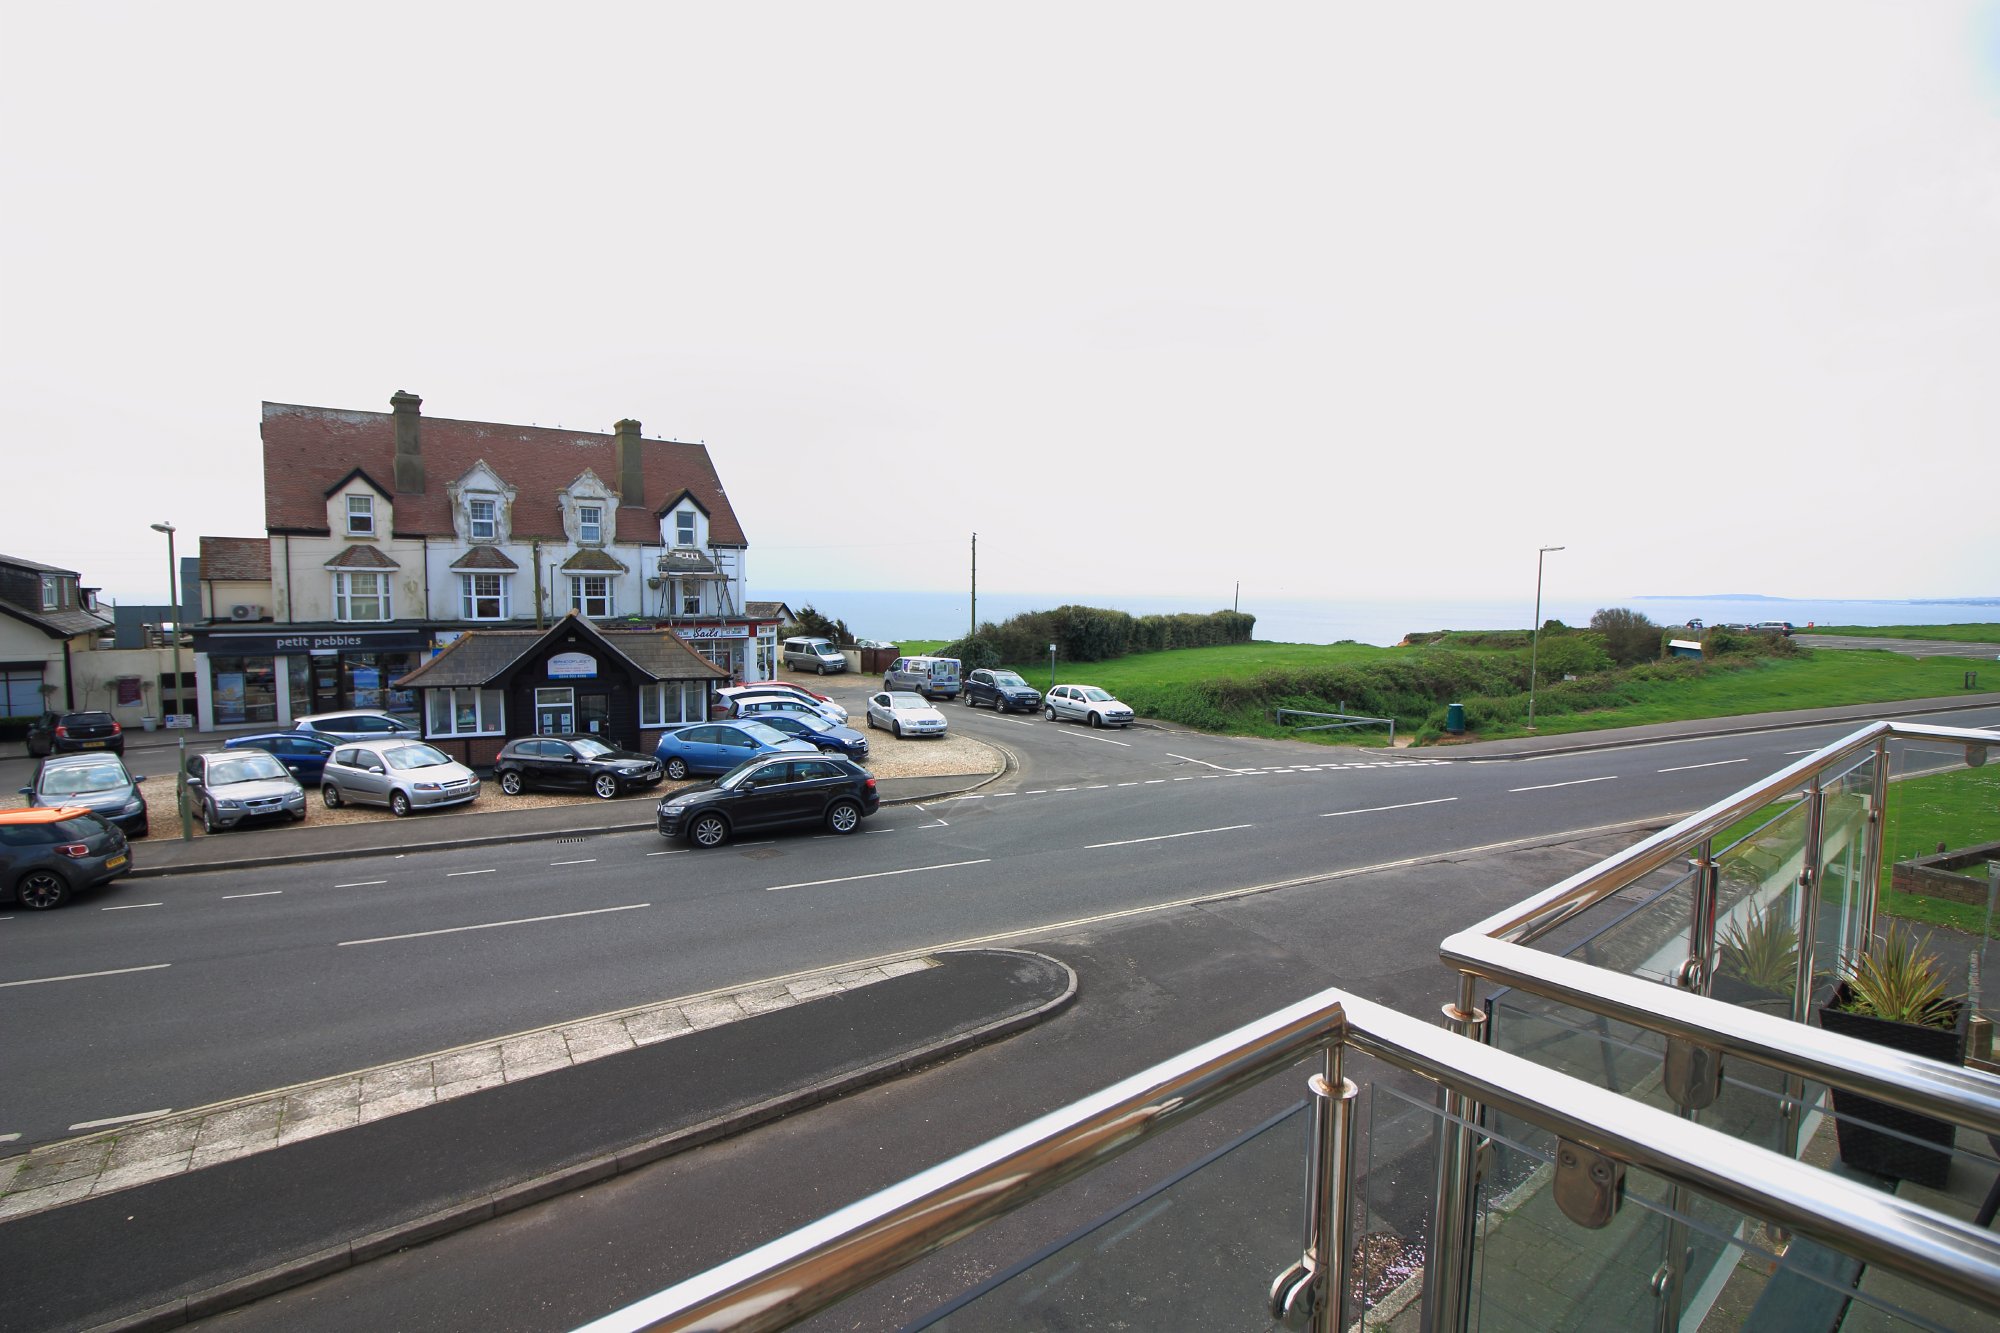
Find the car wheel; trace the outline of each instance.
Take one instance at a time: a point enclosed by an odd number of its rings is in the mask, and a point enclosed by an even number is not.
[[[819,664],[817,667],[817,674],[823,677],[827,672],[827,667],[823,664]]]
[[[899,719],[892,722],[892,730],[895,737],[901,739],[903,734]]]
[[[303,804],[299,810],[288,813],[290,820],[295,823],[304,822],[308,816]]]
[[[595,794],[602,799],[611,799],[618,795],[618,782],[614,775],[607,773],[597,775],[592,785]]]
[[[217,831],[217,825],[212,808],[207,801],[203,801],[201,809],[201,822],[204,835],[214,835]]]
[[[684,780],[688,775],[688,767],[683,758],[675,757],[668,761],[664,770],[667,777],[673,780]]]
[[[1103,724],[1103,719],[1100,713],[1092,710],[1087,716],[1087,721],[1089,728],[1096,729],[1102,728]]]
[[[322,784],[321,792],[323,803],[326,808],[332,809],[339,808],[342,804],[342,799],[336,785],[330,783]]]
[[[727,823],[721,816],[710,814],[699,817],[689,829],[690,840],[699,846],[712,849],[727,840],[729,832]]]
[[[390,812],[398,818],[407,817],[411,812],[411,804],[410,799],[406,793],[400,790],[396,790],[391,793],[389,804]]]
[[[1045,709],[1045,716],[1047,721],[1052,722],[1057,721],[1057,715],[1052,706]]]
[[[826,817],[826,823],[831,831],[841,834],[852,833],[858,826],[862,817],[859,807],[852,801],[842,800],[836,802],[829,810]]]
[[[16,884],[16,898],[21,906],[30,910],[47,910],[55,908],[67,901],[70,891],[67,881],[51,870],[32,871]]]
[[[521,774],[517,771],[508,770],[501,773],[499,777],[499,785],[504,794],[511,796],[520,795],[523,785]]]

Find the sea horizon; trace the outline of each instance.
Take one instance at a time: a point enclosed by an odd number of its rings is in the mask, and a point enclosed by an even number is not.
[[[1300,599],[1244,597],[1238,609],[1256,617],[1254,640],[1325,645],[1345,640],[1390,647],[1411,633],[1444,630],[1529,629],[1534,619],[1533,599],[1407,598]],[[1682,596],[1650,594],[1607,600],[1544,596],[1541,618],[1582,627],[1599,608],[1628,607],[1669,628],[1697,618],[1709,624],[1782,619],[1802,628],[1812,624],[1945,624],[2000,620],[2000,599],[1797,599],[1737,593]],[[967,592],[903,592],[824,589],[759,589],[758,600],[782,600],[795,611],[807,605],[831,619],[844,621],[855,635],[889,641],[955,639],[968,633],[972,608]],[[1209,612],[1232,609],[1227,598],[1214,605],[1194,596],[981,593],[977,609],[980,622],[999,622],[1021,613],[1078,603],[1138,615]]]

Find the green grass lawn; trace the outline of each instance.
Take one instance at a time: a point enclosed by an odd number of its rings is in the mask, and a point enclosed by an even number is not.
[[[1893,638],[1938,641],[2000,643],[2000,623],[1967,623],[1944,625],[1884,626],[1816,626],[1810,629],[1796,629],[1794,638],[1816,635],[1834,635],[1848,637]]]

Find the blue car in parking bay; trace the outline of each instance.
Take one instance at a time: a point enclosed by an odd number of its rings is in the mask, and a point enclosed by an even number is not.
[[[806,741],[796,739],[759,721],[739,720],[722,722],[680,724],[661,734],[655,752],[668,779],[681,780],[693,773],[725,773],[745,760],[764,754],[785,753],[816,755],[819,748]]]
[[[806,741],[822,750],[856,759],[865,758],[869,752],[869,741],[861,732],[825,719],[796,714],[770,713],[758,715],[755,720],[760,724],[785,733],[793,738]]]
[[[257,749],[271,753],[296,777],[302,786],[310,789],[319,787],[325,764],[335,745],[334,741],[294,730],[260,734],[234,736],[224,741],[224,749]]]

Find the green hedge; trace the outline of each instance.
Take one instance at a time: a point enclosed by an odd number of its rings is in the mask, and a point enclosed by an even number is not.
[[[1049,644],[1054,643],[1062,660],[1069,662],[1104,661],[1134,653],[1251,642],[1255,621],[1254,615],[1231,611],[1134,616],[1126,612],[1068,604],[1049,611],[1025,612],[998,624],[982,623],[976,635],[944,645],[937,655],[959,658],[967,670],[1013,662],[1038,662],[1047,659]]]

